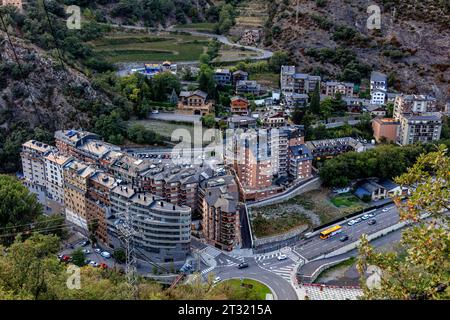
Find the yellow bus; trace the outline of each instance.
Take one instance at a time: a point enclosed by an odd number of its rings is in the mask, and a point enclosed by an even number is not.
[[[320,234],[320,238],[322,239],[326,239],[339,233],[342,231],[342,228],[339,224],[321,232]]]

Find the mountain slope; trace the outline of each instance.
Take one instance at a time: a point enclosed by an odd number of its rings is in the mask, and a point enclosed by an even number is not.
[[[337,63],[324,48],[337,49],[348,49],[355,54],[361,64],[366,64],[374,70],[379,70],[390,74],[391,86],[400,91],[411,93],[435,94],[442,103],[450,97],[450,18],[448,1],[428,0],[417,3],[413,0],[395,1],[386,0],[378,1],[382,11],[381,30],[368,30],[366,26],[368,1],[358,0],[351,1],[341,0],[325,0],[319,1],[299,0],[299,9],[298,24],[296,20],[296,1],[274,0],[268,4],[270,17],[265,30],[266,37],[265,44],[274,49],[280,49],[289,52],[291,59],[306,72],[316,72],[327,78],[343,77],[343,72],[346,67],[345,63]]]

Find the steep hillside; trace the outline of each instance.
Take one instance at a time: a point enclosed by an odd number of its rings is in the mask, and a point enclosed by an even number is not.
[[[83,10],[83,15],[87,18],[95,19],[100,22],[107,22],[115,24],[135,25],[151,27],[165,27],[172,24],[195,23],[207,21],[216,21],[218,17],[218,11],[214,9],[214,4],[209,0],[166,0],[162,1],[158,0],[92,0],[88,1],[84,0],[56,0],[62,4],[72,4],[80,6]]]
[[[16,62],[14,52],[4,33],[0,31],[0,163],[1,161],[0,172],[11,171],[16,168],[15,158],[18,154],[20,143],[37,135],[45,135],[44,140],[51,140],[54,130],[63,128],[78,127],[92,128],[95,113],[100,109],[108,108],[110,104],[109,97],[93,88],[87,77],[66,65],[63,69],[60,62],[41,49],[20,39],[12,37],[12,41],[21,67]]]
[[[268,4],[269,18],[265,30],[265,45],[276,50],[286,50],[290,55],[291,59],[305,71],[318,73],[327,78],[339,77],[344,80],[353,81],[360,75],[365,77],[370,69],[380,70],[390,74],[390,83],[396,90],[412,93],[433,93],[444,103],[450,96],[450,2],[437,0],[416,1],[412,0],[395,1],[385,0],[381,1],[347,0],[299,0],[299,11],[297,20],[297,1],[267,0]],[[368,30],[366,26],[368,4],[378,3],[382,10],[381,30]]]

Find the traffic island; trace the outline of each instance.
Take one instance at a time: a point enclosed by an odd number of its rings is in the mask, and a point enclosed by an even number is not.
[[[232,299],[255,300],[266,300],[268,296],[275,296],[270,288],[266,285],[256,280],[250,279],[229,279],[221,282],[221,286],[225,291],[228,286],[235,293],[236,297],[232,297]]]

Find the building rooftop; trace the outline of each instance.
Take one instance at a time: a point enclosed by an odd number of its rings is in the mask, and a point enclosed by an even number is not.
[[[312,160],[313,158],[310,151],[306,145],[302,144],[302,145],[293,146],[289,147],[290,150],[294,157],[300,157],[308,160]]]
[[[118,185],[112,189],[112,193],[120,195],[128,199],[130,199],[134,196],[135,192],[131,185]]]
[[[180,97],[190,97],[196,95],[202,97],[204,99],[206,99],[208,95],[204,92],[200,90],[197,90],[193,91],[181,91],[180,93]]]
[[[23,147],[31,149],[40,153],[46,154],[51,151],[55,151],[56,149],[53,147],[47,144],[34,140],[29,140],[22,145]]]
[[[121,150],[120,149],[119,147],[104,142],[99,140],[90,140],[80,146],[77,148],[88,153],[94,156],[99,159],[103,158],[107,154],[112,150],[117,151]]]
[[[73,130],[62,130],[56,131],[54,135],[55,139],[63,141],[68,144],[77,147],[79,144],[81,140],[86,139],[101,140],[99,136],[93,133],[86,131],[79,130],[75,130],[71,129]]]
[[[91,180],[95,181],[100,184],[110,189],[111,189],[116,186],[116,179],[111,175],[104,172],[96,171],[91,178]]]
[[[62,166],[72,159],[72,158],[67,156],[51,153],[46,156],[45,155],[45,159],[49,161]]]

